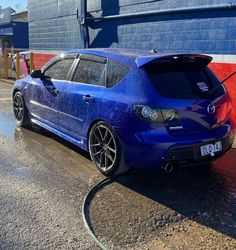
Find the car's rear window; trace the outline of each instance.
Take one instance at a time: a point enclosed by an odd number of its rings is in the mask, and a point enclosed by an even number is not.
[[[224,87],[217,78],[208,67],[195,63],[179,63],[165,62],[163,63],[155,63],[147,65],[145,69],[151,81],[154,85],[158,91],[160,95],[165,97],[172,98],[191,99],[214,98],[222,95],[226,92]],[[214,91],[210,91],[214,88]]]

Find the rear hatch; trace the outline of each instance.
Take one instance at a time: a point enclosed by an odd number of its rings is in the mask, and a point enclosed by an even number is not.
[[[158,104],[163,108],[174,108],[178,113],[180,119],[174,122],[166,123],[165,125],[169,133],[177,135],[189,133],[193,134],[200,133],[222,127],[228,122],[231,106],[230,99],[224,87],[213,73],[207,66],[211,62],[212,58],[204,55],[169,55],[165,56],[140,58],[135,61],[139,67],[144,69],[145,73],[160,96]]]

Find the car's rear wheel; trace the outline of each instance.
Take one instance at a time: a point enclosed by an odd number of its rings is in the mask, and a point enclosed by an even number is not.
[[[121,145],[117,136],[114,130],[104,122],[97,122],[91,129],[89,135],[89,139],[88,143],[90,155],[92,160],[99,171],[103,174],[107,176],[117,173],[123,172],[127,170],[123,158],[123,151]]]
[[[31,125],[29,114],[28,110],[25,104],[24,99],[20,91],[18,91],[14,94],[13,99],[13,105],[14,115],[17,122],[17,125],[24,127],[27,127]]]

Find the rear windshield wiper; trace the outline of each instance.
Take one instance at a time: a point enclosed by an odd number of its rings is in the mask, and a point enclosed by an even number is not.
[[[236,74],[236,71],[232,73],[228,76],[222,81],[221,80],[220,85],[218,85],[211,89],[211,91],[209,93],[210,95],[216,91],[221,85],[229,79]]]

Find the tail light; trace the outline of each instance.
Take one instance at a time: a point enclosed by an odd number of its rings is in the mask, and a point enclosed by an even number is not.
[[[142,105],[135,105],[134,108],[134,110],[137,116],[142,119],[148,122],[165,123],[170,123],[179,121],[180,119],[178,112],[174,109],[162,108],[153,108],[148,106]]]

